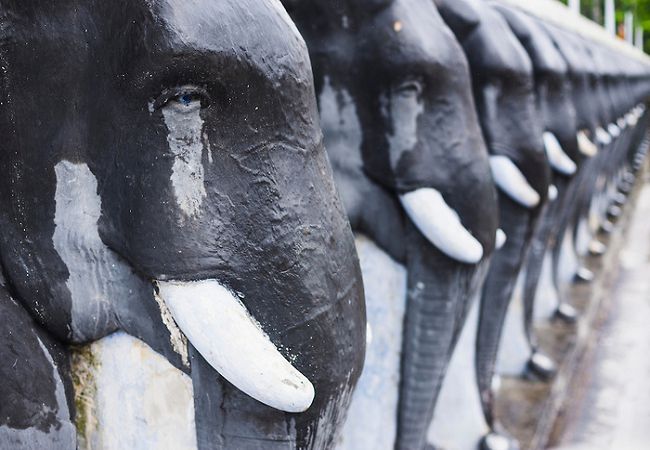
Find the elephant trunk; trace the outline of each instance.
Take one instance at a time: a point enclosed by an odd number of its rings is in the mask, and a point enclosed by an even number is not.
[[[408,288],[402,361],[396,449],[407,450],[423,448],[428,427],[431,421],[436,401],[453,348],[470,306],[471,292],[475,285],[472,281],[478,266],[453,262],[430,244],[419,232],[412,223],[407,228],[407,250]]]
[[[534,304],[542,270],[544,258],[548,249],[556,235],[558,224],[567,195],[568,180],[560,176],[555,176],[554,184],[558,190],[557,198],[551,203],[547,205],[543,211],[526,259],[525,274],[522,297],[524,306],[524,328],[527,339],[533,351],[537,348],[537,344],[533,328]]]
[[[499,192],[501,225],[508,238],[503,247],[494,255],[484,287],[481,300],[478,331],[477,336],[476,365],[477,377],[483,412],[490,428],[494,425],[493,413],[493,393],[491,387],[500,339],[505,317],[514,288],[517,276],[522,264],[531,232],[533,220],[533,212],[515,203],[503,194]]]

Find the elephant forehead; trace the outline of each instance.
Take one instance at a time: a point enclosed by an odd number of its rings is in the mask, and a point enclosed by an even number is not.
[[[468,54],[470,61],[477,66],[489,71],[506,72],[530,75],[532,71],[532,64],[522,45],[517,40],[505,21],[498,13],[487,5],[483,5],[481,26],[471,35],[469,43],[471,48]]]
[[[172,46],[185,46],[204,52],[233,53],[259,67],[274,71],[280,68],[284,71],[294,71],[298,68],[309,68],[306,47],[303,40],[295,26],[278,0],[240,0],[236,1],[184,0],[156,0],[152,6],[152,12],[165,26]]]

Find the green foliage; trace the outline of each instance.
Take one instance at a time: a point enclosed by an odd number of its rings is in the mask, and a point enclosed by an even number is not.
[[[630,11],[634,14],[635,20],[635,26],[641,26],[644,30],[644,49],[647,53],[650,48],[650,0],[615,0],[617,26],[623,23],[625,12]],[[581,13],[587,17],[602,25],[603,23],[605,0],[581,0]],[[562,3],[567,4],[569,0],[560,0]]]

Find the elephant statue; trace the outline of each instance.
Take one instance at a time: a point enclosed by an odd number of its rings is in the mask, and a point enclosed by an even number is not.
[[[504,332],[502,357],[509,353],[503,360],[511,360],[511,366],[504,369],[516,376],[525,370],[530,374],[547,381],[555,372],[555,364],[539,350],[533,327],[536,297],[557,296],[551,277],[549,247],[555,241],[561,214],[570,206],[570,199],[566,194],[582,160],[577,138],[576,111],[572,100],[567,63],[545,30],[531,17],[516,8],[498,3],[492,3],[505,19],[513,32],[525,49],[533,64],[537,109],[544,128],[544,145],[552,172],[552,187],[550,192],[554,194],[542,211],[524,266],[521,298],[523,305],[523,328],[526,340],[518,346],[526,350],[523,363],[517,354],[519,349],[513,343],[519,335],[514,326]],[[559,310],[556,298],[555,305],[543,309],[542,317],[546,319],[553,315],[567,319],[574,319],[576,314],[566,308]],[[540,285],[540,279],[544,268],[546,282]],[[511,320],[521,323],[522,315]],[[511,309],[510,314],[519,313],[517,309]]]
[[[438,2],[441,14],[462,45],[469,62],[477,111],[490,154],[490,164],[499,195],[500,225],[507,237],[505,244],[494,256],[482,291],[476,345],[476,367],[479,391],[485,420],[490,431],[480,443],[484,448],[502,448],[515,445],[500,429],[494,414],[494,396],[492,385],[501,333],[509,303],[541,210],[546,200],[549,188],[550,168],[544,149],[542,122],[536,108],[533,66],[526,52],[497,10],[486,2],[475,0],[442,0]]]
[[[474,297],[478,295],[496,239],[497,203],[487,155],[472,100],[468,67],[461,48],[430,0],[369,0],[325,1],[285,0],[285,6],[307,42],[313,67],[324,141],[351,225],[357,236],[366,293],[370,339],[365,369],[354,397],[340,449],[422,449],[449,359]],[[385,279],[395,280],[390,287]]]
[[[138,448],[177,448],[166,439],[178,429],[192,428],[182,447],[205,449],[328,449],[337,437],[364,359],[366,325],[362,281],[352,233],[334,184],[319,125],[312,74],[305,43],[277,0],[181,1],[177,0],[36,2],[2,1],[2,102],[0,130],[5,142],[2,154],[0,259],[6,280],[0,290],[3,310],[12,321],[3,325],[3,353],[29,358],[3,370],[14,383],[11,411],[3,400],[0,441],[1,448],[76,448],[72,436],[61,437],[74,414],[66,347],[82,355],[99,342],[108,353],[96,368],[92,355],[79,365],[84,371],[78,388],[89,394],[77,403],[77,424],[81,437],[101,447],[101,437],[92,430],[97,418],[112,416],[117,432],[111,436],[113,448],[135,448],[128,414],[146,400],[154,415],[172,415],[164,424],[164,438],[149,442],[147,423],[138,424]],[[158,390],[142,401],[138,381],[124,347],[140,359],[150,361],[178,387],[168,399]],[[192,396],[194,402],[178,413],[175,394]],[[109,408],[98,388],[110,388],[117,396]],[[102,371],[102,385],[94,385],[93,371]]]

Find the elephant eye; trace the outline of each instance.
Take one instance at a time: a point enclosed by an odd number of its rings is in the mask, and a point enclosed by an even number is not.
[[[422,94],[423,88],[422,83],[416,80],[411,80],[403,82],[394,88],[394,93],[401,96],[408,97],[414,96],[418,97]]]
[[[207,108],[210,104],[210,98],[206,90],[202,88],[194,86],[187,85],[165,90],[153,103],[153,109],[157,109],[169,106],[181,111],[190,111],[201,108]]]

